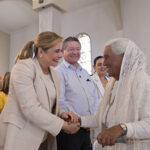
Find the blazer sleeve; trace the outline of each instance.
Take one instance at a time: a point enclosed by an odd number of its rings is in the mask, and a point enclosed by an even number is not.
[[[31,121],[34,124],[40,128],[47,131],[53,135],[54,136],[56,136],[60,131],[63,125],[64,121],[55,115],[54,115],[45,109],[43,108],[38,99],[34,86],[34,79],[36,75],[35,67],[33,63],[28,61],[19,61],[15,66],[12,72],[12,75],[11,75],[16,96],[20,107],[22,112],[27,120]]]
[[[58,116],[62,116],[60,115],[64,112],[67,112],[59,106],[58,109]]]

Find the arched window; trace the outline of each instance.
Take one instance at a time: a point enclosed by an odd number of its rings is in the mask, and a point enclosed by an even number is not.
[[[79,63],[83,68],[87,70],[90,75],[92,73],[92,69],[91,56],[91,42],[88,34],[84,33],[79,33],[76,37],[78,38],[81,44],[81,57],[79,61]]]

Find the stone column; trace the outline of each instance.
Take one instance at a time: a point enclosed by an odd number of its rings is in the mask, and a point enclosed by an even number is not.
[[[61,34],[61,24],[62,12],[53,6],[49,6],[49,7],[41,9],[39,12],[39,32],[48,31],[52,31],[58,33],[56,34]]]
[[[41,3],[40,3],[37,1],[33,1],[33,8],[34,10],[38,10],[39,12],[39,32],[47,31],[51,31],[56,32],[56,33],[61,35],[61,21],[63,13],[66,11],[66,0],[45,0]]]

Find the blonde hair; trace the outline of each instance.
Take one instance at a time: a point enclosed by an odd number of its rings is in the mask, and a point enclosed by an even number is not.
[[[16,57],[15,59],[15,63],[17,63],[18,59],[24,59],[31,58],[37,55],[38,49],[39,47],[43,49],[43,51],[47,51],[48,49],[53,47],[54,46],[58,43],[62,41],[63,38],[55,33],[54,32],[46,31],[47,32],[43,32],[38,35],[34,41],[29,41],[27,42],[19,53]]]

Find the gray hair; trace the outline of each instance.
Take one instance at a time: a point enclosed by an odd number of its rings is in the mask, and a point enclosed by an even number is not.
[[[65,50],[67,47],[67,42],[71,42],[74,41],[78,43],[79,43],[81,49],[81,44],[78,38],[71,36],[70,36],[64,40],[62,45],[62,49]]]
[[[105,44],[105,47],[110,46],[112,51],[113,52],[118,55],[123,55],[125,53],[129,40],[130,39],[122,38],[116,38],[118,39],[114,39],[109,41]]]

